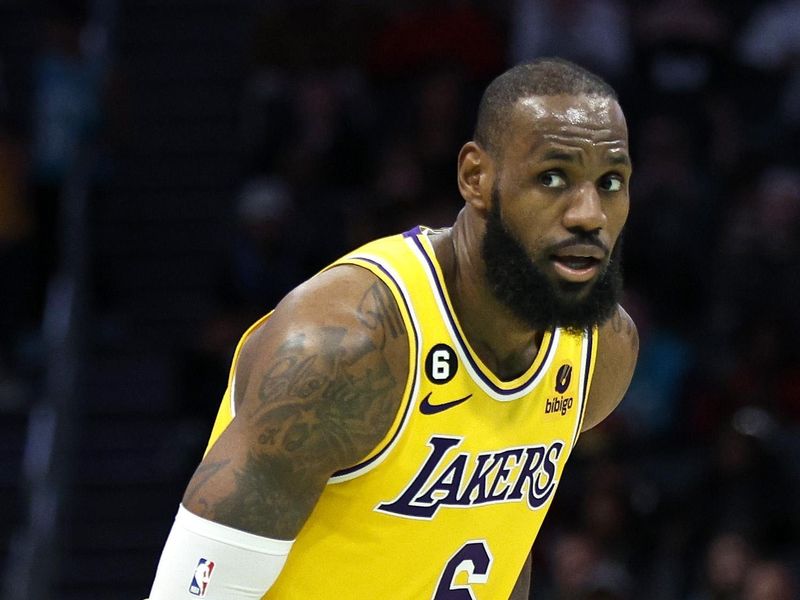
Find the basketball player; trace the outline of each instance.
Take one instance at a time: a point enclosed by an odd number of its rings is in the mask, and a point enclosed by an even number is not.
[[[633,373],[639,343],[633,322],[618,303],[621,285],[618,242],[629,208],[628,186],[631,170],[625,120],[613,90],[602,80],[569,62],[551,59],[514,67],[492,82],[482,98],[474,138],[459,151],[457,181],[465,206],[450,229],[433,230],[422,227],[365,245],[299,286],[245,334],[235,354],[229,382],[205,456],[189,484],[162,555],[150,600],[207,599],[489,600],[527,598],[531,548],[579,434],[603,420],[621,400]]]

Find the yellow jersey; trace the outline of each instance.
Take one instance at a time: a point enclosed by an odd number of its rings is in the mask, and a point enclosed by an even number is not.
[[[597,329],[577,336],[559,328],[545,333],[535,360],[523,374],[510,381],[501,381],[483,363],[471,347],[457,319],[426,229],[421,228],[369,243],[330,265],[351,264],[370,270],[387,285],[396,300],[409,334],[409,373],[402,402],[392,426],[380,444],[359,463],[333,475],[294,544],[282,572],[263,600],[345,599],[350,600],[497,600],[509,597],[549,507],[568,458],[580,432],[595,360]],[[234,368],[209,443],[209,449],[236,413],[230,392]],[[270,315],[265,317],[244,334],[234,361],[247,335]]]

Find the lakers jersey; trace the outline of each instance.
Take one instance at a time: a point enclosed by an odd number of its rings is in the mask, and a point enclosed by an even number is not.
[[[333,263],[358,265],[376,274],[392,291],[409,333],[410,363],[404,398],[391,428],[380,444],[360,463],[333,475],[293,546],[281,575],[264,598],[270,600],[311,600],[332,598],[354,600],[449,600],[460,598],[495,600],[508,598],[545,516],[580,431],[594,365],[597,331],[577,335],[558,329],[544,333],[536,359],[524,373],[509,382],[498,379],[470,347],[455,313],[425,227],[375,241]],[[235,415],[229,385],[209,443],[209,448]]]

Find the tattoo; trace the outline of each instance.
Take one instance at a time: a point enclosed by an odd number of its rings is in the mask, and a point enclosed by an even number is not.
[[[325,326],[314,332],[293,335],[278,348],[258,386],[257,398],[242,403],[238,415],[256,435],[245,459],[228,474],[233,476],[226,494],[207,505],[215,520],[253,533],[292,539],[316,502],[325,482],[334,470],[353,464],[369,452],[388,429],[393,420],[404,381],[399,381],[393,374],[386,356],[387,342],[406,335],[405,327],[393,299],[383,284],[375,284],[363,295],[358,307],[358,322],[368,330]],[[192,486],[192,495],[205,484],[207,477]]]
[[[638,357],[639,347],[639,339],[638,330],[637,332],[629,321],[629,337],[633,355]]]
[[[225,467],[231,462],[229,458],[224,460],[215,462],[205,462],[198,467],[194,474],[190,485],[187,489],[184,495],[184,502],[187,503],[191,501],[199,490],[215,475],[224,467]]]
[[[633,332],[633,325],[630,319],[623,319],[621,315],[619,308],[615,312],[611,319],[611,323],[613,331],[619,334],[624,332],[626,336],[631,336]]]
[[[378,345],[382,350],[385,346],[387,330],[391,338],[396,338],[404,332],[403,322],[398,308],[388,289],[383,284],[377,283],[368,289],[362,298],[358,306],[360,322],[372,330],[380,330],[381,336],[381,341]]]
[[[314,488],[314,480],[304,476],[302,469],[298,469],[291,457],[266,455],[251,451],[243,468],[234,471],[235,491],[215,503],[212,508],[214,519],[252,533],[292,540],[296,535],[297,524],[309,513],[317,498]],[[284,492],[286,480],[292,481],[294,493],[290,495]]]
[[[277,352],[276,359],[263,378],[259,387],[258,397],[263,403],[262,408],[268,406],[268,402],[273,399],[289,396],[301,398],[306,398],[319,389],[322,384],[317,375],[313,370],[313,363],[320,357],[316,356],[306,356],[304,351],[305,334],[299,334],[284,342]],[[339,345],[346,332],[342,329],[326,328],[321,333],[320,345],[326,347]],[[331,358],[329,353],[322,360]]]
[[[354,438],[371,436],[382,419],[381,403],[376,401],[397,385],[385,357],[367,337],[356,352],[349,357],[341,347],[347,331],[340,328],[324,328],[319,331],[321,352],[309,355],[304,349],[305,335],[298,335],[288,340],[278,351],[275,363],[264,376],[259,387],[259,398],[262,402],[247,416],[261,431],[258,441],[269,450],[279,448],[289,453],[299,450],[307,444],[323,444],[335,462],[345,462],[352,456]]]

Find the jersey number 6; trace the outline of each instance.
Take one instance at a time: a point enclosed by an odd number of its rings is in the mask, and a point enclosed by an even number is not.
[[[488,546],[484,540],[474,540],[466,543],[448,560],[440,576],[436,590],[433,595],[432,600],[477,600],[471,588],[472,584],[482,584],[487,582],[492,564],[493,558]],[[467,572],[467,585],[453,583],[457,576],[463,572]]]

